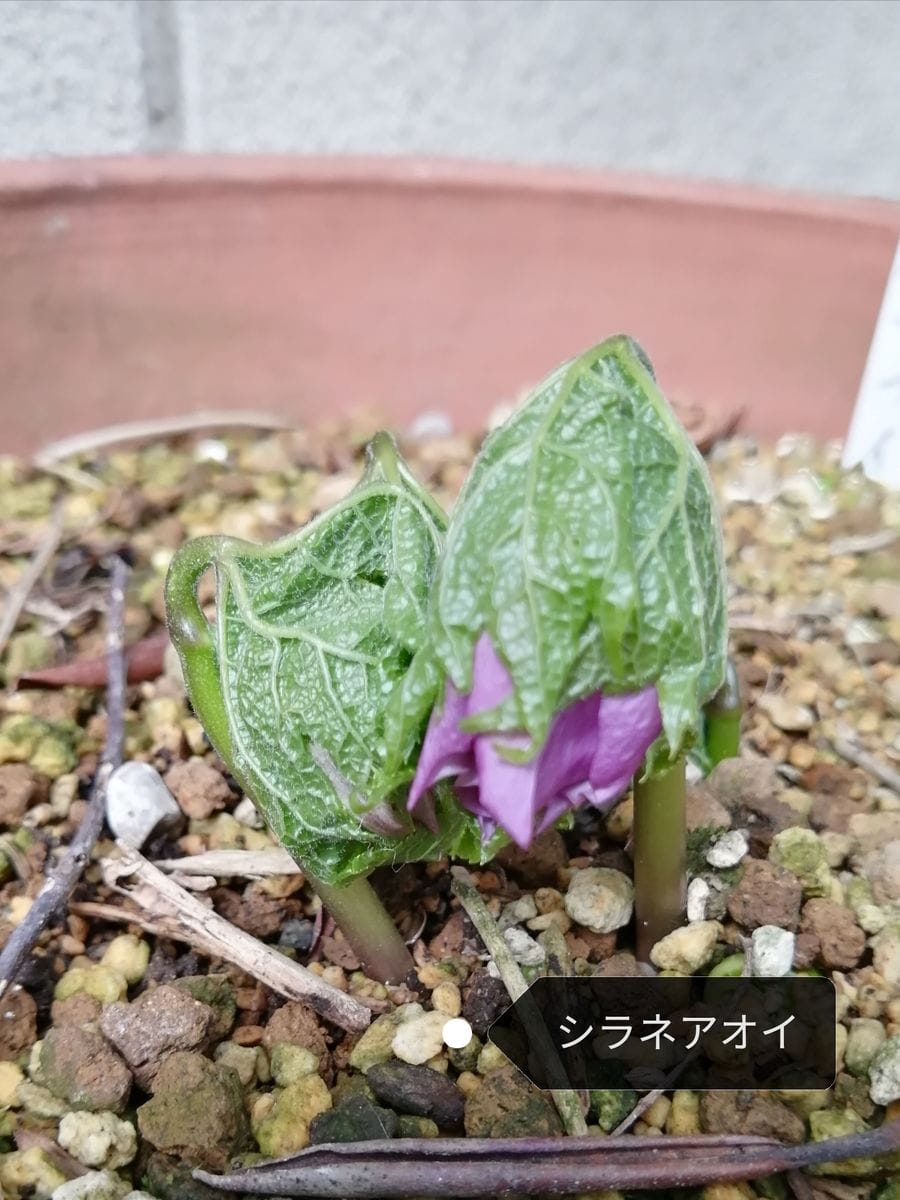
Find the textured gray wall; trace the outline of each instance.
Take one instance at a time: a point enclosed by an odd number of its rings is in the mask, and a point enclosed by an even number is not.
[[[900,0],[0,0],[0,157],[165,150],[250,152],[273,151],[442,154],[530,162],[612,167],[900,198]]]
[[[136,36],[134,0],[0,0],[0,157],[30,157],[57,154],[92,154],[130,152],[142,144],[145,126],[140,44]]]

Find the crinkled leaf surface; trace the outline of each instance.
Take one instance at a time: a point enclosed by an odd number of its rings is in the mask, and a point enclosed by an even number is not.
[[[219,751],[256,802],[276,836],[313,873],[328,883],[341,883],[384,862],[427,859],[448,852],[480,860],[483,854],[475,821],[460,810],[447,786],[435,794],[438,834],[413,823],[404,810],[405,785],[416,765],[411,759],[394,760],[390,775],[385,772],[384,712],[425,635],[428,596],[445,528],[445,516],[412,478],[387,438],[379,439],[362,482],[349,497],[295,535],[266,547],[221,537],[187,545],[173,564],[167,596],[172,636],[180,650],[192,701]],[[215,635],[198,659],[197,646],[204,634],[181,621],[184,570],[195,583],[201,566],[214,565],[218,581]]]
[[[704,463],[659,391],[645,355],[631,339],[616,336],[561,367],[538,386],[520,410],[487,439],[468,478],[454,513],[432,594],[427,645],[419,651],[391,713],[391,741],[400,748],[410,745],[416,724],[434,703],[446,674],[462,692],[470,689],[473,649],[480,634],[486,630],[513,678],[514,694],[499,709],[469,722],[472,729],[525,729],[539,748],[554,716],[565,705],[596,690],[630,692],[656,684],[665,728],[650,760],[658,765],[684,750],[698,734],[699,708],[723,681],[726,646],[725,584],[719,525]]]

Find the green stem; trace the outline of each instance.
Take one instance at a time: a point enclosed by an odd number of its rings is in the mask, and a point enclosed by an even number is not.
[[[398,485],[401,479],[398,449],[391,435],[381,430],[374,436],[367,448],[367,457],[370,465],[379,467],[386,481]]]
[[[415,968],[411,954],[392,919],[367,879],[363,875],[346,885],[338,887],[324,883],[313,876],[304,868],[305,875],[333,918],[369,976],[385,983],[401,984]]]
[[[233,758],[231,735],[220,680],[214,631],[201,610],[197,596],[197,586],[202,575],[211,567],[216,567],[226,540],[212,535],[191,540],[179,549],[173,558],[166,578],[165,597],[168,629],[173,643],[180,659],[189,698],[213,745],[223,760],[231,765]]]
[[[742,706],[739,681],[733,659],[727,658],[725,682],[704,708],[705,728],[704,737],[706,752],[712,766],[727,758],[738,757],[740,752],[740,728],[742,713]]]
[[[633,829],[637,955],[639,961],[648,962],[652,946],[679,925],[683,918],[686,882],[685,764],[683,756],[667,771],[643,780],[636,777],[634,785],[634,812]]]

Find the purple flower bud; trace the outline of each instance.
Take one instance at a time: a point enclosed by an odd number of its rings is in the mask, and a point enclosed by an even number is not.
[[[521,848],[527,848],[535,836],[551,826],[567,810],[586,802],[600,807],[609,805],[625,790],[649,747],[661,731],[661,718],[656,690],[652,685],[634,693],[606,696],[597,692],[568,706],[555,717],[541,751],[526,762],[510,762],[501,750],[527,751],[532,740],[521,733],[468,733],[460,727],[466,718],[495,708],[512,694],[512,683],[487,634],[481,634],[474,651],[472,690],[464,696],[447,680],[442,708],[433,710],[409,796],[408,807],[412,812],[438,779],[453,777],[460,802],[478,818],[485,841],[499,825]]]

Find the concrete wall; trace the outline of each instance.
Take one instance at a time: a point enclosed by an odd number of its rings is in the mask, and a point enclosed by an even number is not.
[[[0,157],[164,151],[417,153],[629,169],[900,198],[900,0],[0,0]]]

